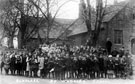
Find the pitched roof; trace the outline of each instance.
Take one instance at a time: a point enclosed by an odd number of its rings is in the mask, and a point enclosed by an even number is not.
[[[71,33],[67,35],[70,36],[71,36],[83,33],[87,32],[88,30],[86,26],[85,21],[84,23],[81,19],[77,19],[79,20],[68,30],[71,30]]]
[[[103,22],[107,22],[111,20],[116,14],[126,6],[127,2],[123,1],[123,2],[118,3],[114,5],[109,5],[111,6],[107,7],[106,12],[106,14],[103,20]]]
[[[65,36],[70,36],[82,33],[87,32],[87,28],[84,22],[79,19],[67,19],[57,18],[56,17],[55,22],[57,25],[54,25],[49,33],[49,38],[56,38],[60,36],[62,38]],[[39,34],[41,38],[45,38],[46,36],[46,32],[47,30],[45,26],[41,26],[39,32]],[[36,38],[38,37],[38,34],[37,34],[32,37]]]
[[[55,21],[56,23],[61,24],[56,26],[55,24],[54,28],[52,28],[51,32],[49,34],[49,38],[56,38],[60,36],[63,32],[65,33],[67,33],[68,38],[70,36],[71,36],[87,32],[88,30],[86,26],[85,22],[84,22],[80,19],[81,18],[77,19],[77,21],[74,19],[68,19],[56,18]],[[108,7],[107,7],[106,11],[107,9],[107,15],[104,17],[103,22],[107,22],[111,20],[118,12],[124,8],[127,3],[125,2],[121,2],[115,5],[112,5]],[[46,29],[45,27],[41,27],[41,30],[39,31],[40,35],[41,38],[45,38],[46,34],[45,33]],[[75,22],[75,24],[74,24],[65,32],[64,31],[67,29],[70,24],[74,23]],[[36,35],[36,39],[38,36],[39,35]],[[65,26],[60,26],[60,25],[64,25]]]
[[[111,20],[116,14],[126,6],[127,2],[123,1],[123,2],[118,3],[114,5],[112,5],[108,7],[107,7],[106,11],[107,9],[106,13],[107,13],[103,20],[103,22],[107,22]],[[75,25],[70,28],[71,32],[72,31],[68,36],[76,35],[79,34],[87,32],[88,30],[85,23],[81,20],[81,19],[77,21]],[[93,24],[92,27],[94,28]],[[93,17],[92,16],[92,18],[93,18]]]
[[[67,27],[68,29],[71,24],[75,25],[73,24],[75,21],[75,19],[65,19],[59,18],[55,18],[55,21],[53,25],[55,26],[52,26],[52,27],[49,33],[49,38],[56,38],[62,35],[64,36],[66,34],[62,34],[65,33],[69,33],[69,31],[72,31],[67,29]],[[41,38],[45,38],[46,37],[46,33],[47,29],[45,26],[46,25],[42,26],[41,25],[39,32],[39,34]],[[37,34],[33,37],[36,38],[38,37],[38,34]],[[44,23],[45,23],[45,22],[44,21]],[[72,27],[72,26],[71,25],[71,27]],[[65,32],[65,31],[66,31],[67,32]]]

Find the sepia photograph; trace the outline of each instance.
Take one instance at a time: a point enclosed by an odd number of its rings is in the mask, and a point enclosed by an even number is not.
[[[0,84],[135,84],[135,20],[135,0],[0,0]]]

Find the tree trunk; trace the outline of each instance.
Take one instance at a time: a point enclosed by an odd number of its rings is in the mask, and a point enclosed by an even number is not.
[[[23,32],[19,30],[18,37],[18,48],[21,49],[22,49],[24,45],[26,42],[24,40],[24,33]]]
[[[49,30],[48,28],[46,39],[46,43],[49,44]]]
[[[18,48],[21,49],[22,45],[22,41],[21,36],[22,38],[22,33],[19,29],[18,38]]]
[[[8,47],[10,48],[14,48],[13,42],[13,38],[15,37],[11,36],[10,36],[8,40]]]
[[[26,43],[26,39],[24,37],[24,33],[26,32],[20,31],[19,30],[18,39],[18,48],[21,49],[23,48]]]
[[[98,37],[96,33],[94,32],[96,31],[92,31],[88,33],[89,37],[89,46],[91,46],[96,47],[97,45]]]
[[[25,18],[22,14],[21,17],[20,22],[21,26],[19,30],[18,37],[18,48],[21,49],[22,49],[24,44],[25,44],[25,36],[24,38],[27,26],[27,22],[26,17]]]

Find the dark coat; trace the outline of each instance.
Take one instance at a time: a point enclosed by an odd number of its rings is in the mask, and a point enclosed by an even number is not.
[[[16,68],[17,70],[21,70],[22,68],[22,63],[21,65],[22,61],[21,58],[16,58]]]
[[[22,57],[22,70],[26,70],[27,62],[26,61],[26,57]]]
[[[13,57],[11,58],[10,69],[15,69],[16,63],[16,57]]]
[[[104,71],[104,59],[102,58],[97,59],[99,60],[99,67],[100,71]]]

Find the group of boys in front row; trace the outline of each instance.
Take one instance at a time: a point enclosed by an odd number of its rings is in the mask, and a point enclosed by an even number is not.
[[[3,52],[1,55],[1,73],[2,71],[3,67],[6,73],[6,74],[17,75],[21,76],[34,77],[49,78],[61,80],[68,79],[86,79],[105,78],[126,78],[132,75],[133,74],[132,63],[132,57],[129,53],[129,51],[125,51],[124,48],[118,51],[116,49],[112,51],[113,52],[109,54],[108,55],[106,50],[102,48],[95,48],[87,46],[76,47],[58,46],[50,46],[46,45],[44,46],[40,46],[40,48],[30,52],[22,51],[11,51]],[[11,73],[8,72],[10,71]]]

